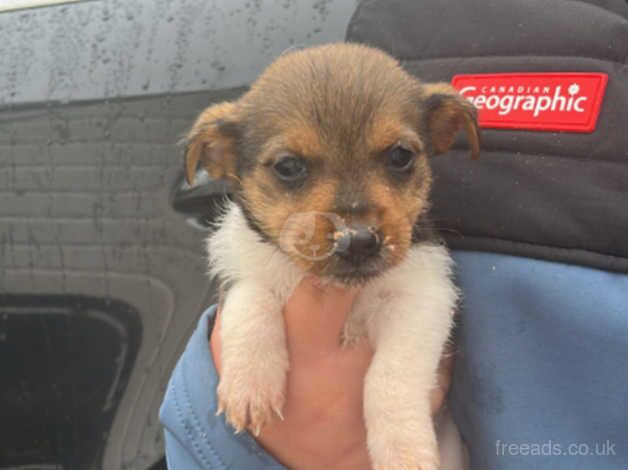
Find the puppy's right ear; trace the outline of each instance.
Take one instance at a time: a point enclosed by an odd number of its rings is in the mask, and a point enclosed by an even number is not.
[[[231,102],[223,102],[212,106],[203,111],[183,141],[186,146],[184,160],[185,176],[189,185],[193,184],[196,171],[199,165],[207,171],[212,178],[219,179],[236,179],[236,145],[239,134],[239,129],[236,117],[236,105]]]

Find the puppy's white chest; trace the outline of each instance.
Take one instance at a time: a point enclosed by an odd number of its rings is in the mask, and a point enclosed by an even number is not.
[[[413,247],[403,261],[363,287],[356,300],[343,334],[347,344],[365,335],[376,349],[364,385],[364,413],[369,451],[374,468],[389,470],[404,468],[437,469],[438,450],[430,412],[429,393],[434,385],[439,360],[450,331],[457,293],[451,279],[451,259],[443,245],[421,244]],[[248,427],[257,432],[270,420],[282,416],[289,363],[282,308],[304,274],[286,256],[269,244],[261,242],[247,225],[240,210],[235,206],[225,215],[220,228],[208,241],[212,271],[232,284],[223,307],[221,329],[223,371],[218,388],[219,409],[237,431]]]

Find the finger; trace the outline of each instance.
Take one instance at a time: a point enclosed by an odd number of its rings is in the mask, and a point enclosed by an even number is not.
[[[222,306],[219,302],[215,315],[214,324],[210,337],[209,345],[210,349],[212,355],[215,368],[219,375],[221,371],[221,348],[219,331]]]
[[[288,300],[284,309],[284,313],[288,343],[291,351],[318,353],[329,352],[340,348],[342,332],[350,312],[358,290],[339,286],[328,283],[322,283],[312,276],[308,276],[301,281]]]

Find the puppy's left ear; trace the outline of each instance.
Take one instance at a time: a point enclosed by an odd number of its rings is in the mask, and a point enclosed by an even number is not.
[[[236,117],[236,104],[231,102],[223,102],[211,106],[202,112],[191,129],[183,140],[186,147],[184,159],[185,174],[188,184],[192,185],[196,171],[199,165],[207,171],[212,178],[236,180],[236,143],[239,133],[239,128]]]
[[[460,95],[456,89],[446,83],[435,83],[433,84],[422,84],[423,96],[424,125],[430,139],[433,154],[445,153],[452,146],[459,131],[464,129],[471,149],[471,158],[478,159],[480,147],[480,134],[477,119],[477,111],[474,105]]]

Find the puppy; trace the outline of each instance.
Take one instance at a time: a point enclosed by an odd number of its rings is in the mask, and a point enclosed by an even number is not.
[[[423,84],[404,71],[396,60],[381,51],[356,44],[334,44],[292,52],[278,58],[239,100],[212,105],[202,113],[188,134],[185,160],[187,180],[191,183],[200,164],[213,178],[225,178],[233,184],[233,199],[207,243],[212,273],[228,284],[220,332],[223,366],[218,389],[219,409],[237,432],[249,428],[256,432],[275,415],[281,417],[289,362],[281,308],[304,275],[313,274],[323,281],[361,288],[340,340],[348,345],[360,338],[368,338],[375,352],[364,383],[364,413],[369,453],[375,470],[438,469],[438,451],[428,397],[434,384],[439,359],[449,335],[458,292],[451,280],[452,260],[427,221],[431,175],[428,159],[449,149],[460,129],[466,130],[473,158],[479,154],[479,136],[474,107],[447,84]]]

